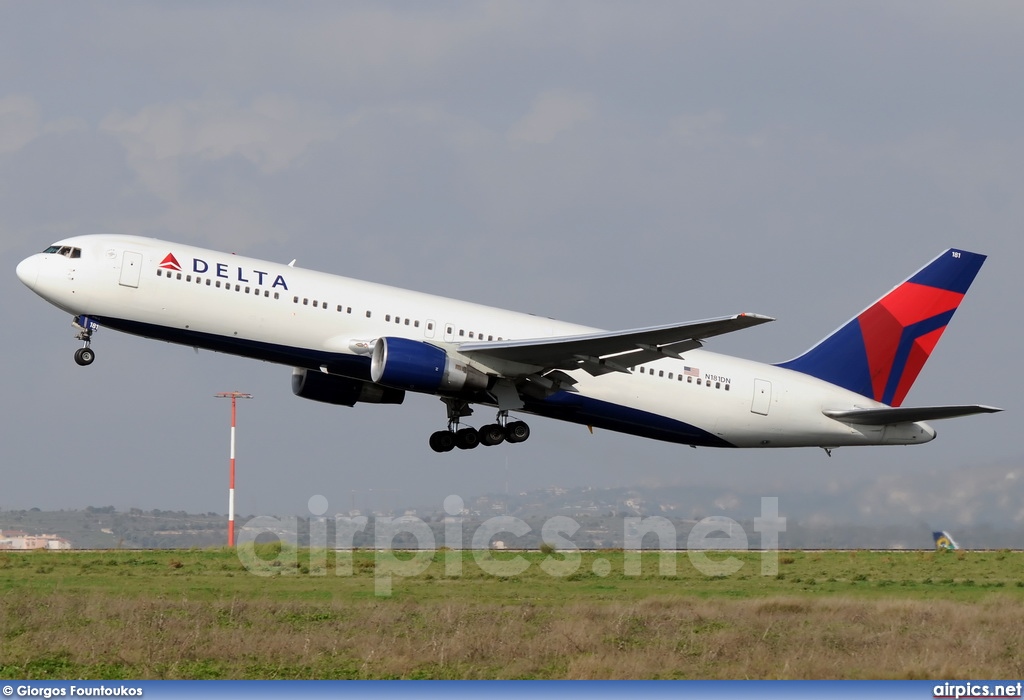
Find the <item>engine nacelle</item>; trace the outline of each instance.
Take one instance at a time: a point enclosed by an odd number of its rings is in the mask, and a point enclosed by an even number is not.
[[[377,340],[371,357],[371,377],[373,381],[387,386],[424,393],[474,391],[487,389],[489,380],[487,375],[460,359],[451,356],[439,347],[423,342],[395,337],[382,337]]]
[[[381,386],[360,380],[294,367],[292,375],[292,392],[302,398],[336,405],[353,406],[358,402],[385,404],[401,404],[406,396],[404,390]]]

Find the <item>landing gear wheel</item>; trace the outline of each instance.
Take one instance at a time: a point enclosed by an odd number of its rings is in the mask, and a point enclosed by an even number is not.
[[[447,430],[443,430],[432,433],[429,439],[429,444],[432,450],[439,453],[451,451],[455,446],[455,434]]]
[[[486,446],[495,446],[505,441],[505,432],[501,425],[495,423],[486,425],[479,429],[480,443]]]
[[[524,421],[514,421],[507,424],[505,428],[505,438],[510,443],[518,443],[523,442],[529,438],[530,434],[530,428]]]
[[[95,357],[94,351],[87,347],[84,347],[77,350],[74,355],[75,362],[81,366],[88,366],[94,361]]]
[[[476,448],[480,441],[479,433],[474,429],[467,427],[459,430],[455,434],[455,446],[463,450]]]

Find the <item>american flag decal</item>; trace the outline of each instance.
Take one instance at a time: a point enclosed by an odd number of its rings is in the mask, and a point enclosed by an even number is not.
[[[694,367],[684,366],[684,376],[699,377],[700,373],[699,369]]]

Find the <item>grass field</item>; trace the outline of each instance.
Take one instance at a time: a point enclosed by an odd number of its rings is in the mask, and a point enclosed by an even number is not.
[[[380,558],[369,550],[352,554],[351,575],[340,575],[334,552],[280,553],[267,547],[258,563],[263,576],[251,573],[231,550],[0,553],[0,676],[7,678],[878,678],[1019,678],[1024,676],[1024,552],[778,552],[778,575],[761,576],[761,553],[711,553],[716,562],[735,556],[740,570],[728,576],[707,576],[682,554],[673,554],[675,575],[662,575],[658,553],[644,553],[639,575],[627,574],[627,552],[584,552],[573,574],[552,577],[541,564],[571,566],[573,559],[541,553],[437,552],[420,567],[409,553]],[[426,568],[411,577],[390,576],[390,595],[379,595],[386,569]],[[487,571],[518,562],[529,567],[517,575],[497,576]]]

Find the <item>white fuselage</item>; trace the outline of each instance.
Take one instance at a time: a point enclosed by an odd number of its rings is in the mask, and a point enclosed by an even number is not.
[[[459,343],[482,340],[543,338],[591,333],[598,329],[161,240],[117,235],[77,236],[58,243],[80,249],[79,258],[44,252],[26,259],[18,268],[19,277],[41,297],[73,315],[88,315],[106,326],[144,336],[348,376],[369,382],[369,346],[379,337],[402,337],[453,350]],[[527,402],[524,411],[603,428],[685,444],[745,447],[778,447],[924,443],[936,433],[925,423],[902,423],[886,426],[852,425],[827,417],[822,411],[882,406],[877,402],[805,374],[770,365],[696,349],[685,352],[683,360],[667,357],[638,366],[632,373],[612,372],[595,377],[581,370],[571,372],[577,390]]]

